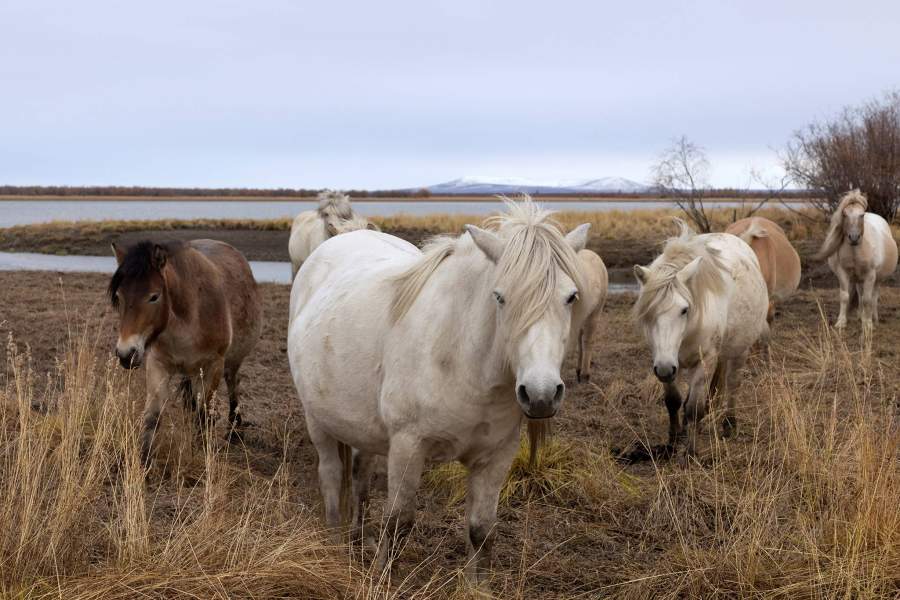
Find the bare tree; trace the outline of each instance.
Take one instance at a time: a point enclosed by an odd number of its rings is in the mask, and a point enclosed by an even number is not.
[[[651,171],[653,183],[662,196],[673,200],[689,219],[703,233],[711,232],[711,224],[702,201],[709,191],[708,179],[710,166],[704,149],[690,141],[685,135],[678,138],[661,154],[657,163],[653,165]]]
[[[900,92],[895,91],[861,106],[844,109],[840,115],[825,122],[815,123],[795,133],[781,157],[783,166],[795,183],[821,194],[822,199],[818,206],[825,212],[833,212],[843,194],[852,189],[858,188],[867,195],[870,210],[892,222],[900,207]]]

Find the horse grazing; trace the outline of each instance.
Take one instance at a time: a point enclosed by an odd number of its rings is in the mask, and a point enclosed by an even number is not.
[[[769,298],[769,307],[766,319],[771,323],[775,313],[775,302],[785,301],[797,290],[801,277],[801,263],[799,255],[787,238],[782,228],[771,220],[760,217],[749,217],[737,221],[728,226],[724,232],[738,236],[752,248],[758,259],[762,275],[767,287]]]
[[[722,433],[730,437],[736,425],[734,397],[739,380],[739,371],[745,362],[751,346],[760,338],[767,339],[769,329],[767,320],[768,294],[755,254],[744,241],[734,235],[718,233],[697,235],[679,218],[680,236],[668,240],[661,254],[647,267],[635,265],[634,271],[641,288],[634,309],[635,318],[642,327],[651,349],[655,376],[664,384],[666,405],[670,418],[669,444],[672,449],[683,434],[688,434],[687,455],[695,454],[698,423],[708,411],[708,395],[723,394],[727,400]],[[689,386],[688,396],[684,403],[683,424],[677,419],[683,402],[675,381],[679,370],[684,370]]]
[[[185,404],[197,409],[195,393],[200,397],[198,416],[202,428],[208,424],[207,411],[223,375],[229,391],[229,422],[233,428],[241,425],[238,391],[240,365],[256,344],[262,328],[261,299],[249,265],[243,255],[228,244],[212,240],[195,240],[190,242],[159,244],[144,240],[125,250],[114,243],[112,247],[118,266],[108,286],[109,299],[121,318],[116,353],[123,368],[135,368],[146,363],[146,403],[144,408],[141,453],[145,465],[149,463],[151,445],[168,392],[171,377],[178,377]]]
[[[844,195],[832,216],[824,243],[815,257],[819,260],[827,258],[829,267],[839,280],[840,290],[840,312],[834,327],[841,329],[846,326],[848,304],[860,304],[860,316],[864,331],[870,331],[878,320],[879,283],[892,275],[898,263],[898,248],[888,224],[880,215],[867,212],[867,199],[858,189]]]
[[[591,250],[584,249],[576,253],[583,268],[586,287],[581,301],[586,315],[583,325],[578,334],[579,355],[576,370],[576,378],[578,382],[590,380],[590,372],[593,349],[593,338],[600,321],[600,316],[605,303],[608,291],[608,273],[602,258]]]
[[[357,214],[353,209],[348,196],[339,192],[325,191],[318,195],[319,204],[317,210],[300,212],[295,218],[292,224],[288,248],[292,266],[292,281],[302,264],[307,259],[314,249],[328,239],[339,234],[362,229],[379,230],[376,226]]]
[[[533,448],[539,443],[544,424],[560,409],[565,390],[560,371],[570,333],[579,326],[581,297],[586,288],[576,254],[585,244],[589,225],[585,224],[564,237],[544,211],[527,199],[520,203],[507,203],[508,214],[487,221],[493,231],[468,225],[462,237],[436,239],[422,251],[399,238],[373,231],[356,231],[327,240],[303,265],[291,292],[288,355],[293,378],[305,412],[308,431],[319,457],[318,471],[328,527],[340,525],[342,476],[353,477],[349,497],[355,536],[360,534],[374,456],[387,455],[388,483],[385,530],[376,558],[376,568],[384,569],[396,537],[409,531],[415,517],[415,496],[426,460],[459,461],[469,469],[468,504],[468,536],[471,574],[477,581],[490,567],[499,493],[519,444],[521,423],[528,418]],[[352,465],[342,465],[343,446],[352,447]]]

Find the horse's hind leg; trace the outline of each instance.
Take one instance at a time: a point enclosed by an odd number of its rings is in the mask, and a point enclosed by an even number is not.
[[[205,371],[201,372],[201,376],[197,379],[200,389],[199,393],[200,401],[197,412],[197,418],[200,432],[205,434],[211,424],[211,417],[210,412],[215,395],[222,378],[223,372],[223,363],[220,361],[215,361],[209,365]]]
[[[182,379],[179,385],[179,392],[182,398],[184,409],[193,412],[197,410],[197,403],[193,388],[191,377],[185,376]]]
[[[590,381],[591,375],[591,365],[593,350],[593,342],[599,319],[599,309],[596,313],[588,317],[580,333],[579,344],[579,364],[576,372],[577,382]]]
[[[729,438],[733,436],[737,429],[736,406],[735,400],[741,369],[747,360],[748,352],[746,352],[737,358],[728,360],[721,384],[722,390],[725,396],[725,410],[722,422],[722,437]]]
[[[337,541],[339,541],[339,534],[337,530],[341,523],[340,499],[342,482],[343,466],[341,456],[339,441],[323,430],[307,414],[307,428],[312,442],[316,449],[318,456],[318,472],[320,487],[324,503],[326,526],[331,529]]]
[[[375,464],[375,455],[354,449],[352,456],[352,474],[351,495],[353,539],[363,539],[363,530],[372,474]]]

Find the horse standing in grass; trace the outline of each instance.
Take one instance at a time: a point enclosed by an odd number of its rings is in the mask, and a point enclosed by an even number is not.
[[[798,254],[779,225],[768,219],[760,217],[749,217],[737,221],[726,228],[725,232],[738,236],[752,248],[758,259],[761,271],[767,287],[769,298],[769,307],[766,319],[771,323],[774,318],[776,301],[781,302],[790,297],[798,288],[801,278],[801,262]]]
[[[319,456],[318,471],[328,527],[340,525],[342,476],[352,476],[350,504],[355,535],[360,535],[374,456],[387,455],[388,481],[385,528],[376,559],[376,568],[385,568],[396,536],[410,530],[415,516],[415,496],[426,460],[461,461],[469,470],[468,501],[469,574],[478,581],[490,568],[499,493],[519,444],[521,423],[528,418],[533,445],[539,442],[544,425],[559,409],[566,389],[559,375],[570,332],[578,326],[579,298],[586,288],[576,254],[586,243],[588,224],[564,237],[545,213],[529,201],[507,204],[509,213],[489,223],[496,232],[470,226],[460,238],[438,238],[422,251],[397,237],[370,231],[350,232],[327,241],[304,263],[291,291],[288,354],[293,378],[305,412],[309,434]],[[343,447],[352,447],[352,466],[342,463]]]
[[[319,205],[317,210],[302,212],[296,216],[292,224],[288,248],[292,266],[292,281],[302,264],[307,259],[314,249],[328,239],[339,234],[362,229],[378,230],[376,226],[354,212],[348,196],[339,192],[327,191],[318,194]]]
[[[178,378],[186,404],[196,408],[195,392],[200,396],[198,415],[201,427],[206,427],[208,409],[223,375],[229,391],[229,422],[233,429],[241,425],[238,391],[239,370],[243,361],[256,344],[261,330],[261,299],[249,265],[243,255],[228,244],[212,240],[196,240],[186,243],[159,244],[143,241],[125,250],[114,244],[112,249],[119,265],[108,286],[109,299],[120,315],[119,334],[116,353],[123,368],[135,368],[146,362],[146,402],[144,410],[141,449],[144,465],[149,462],[151,445],[173,376]]]
[[[651,347],[654,374],[664,385],[666,406],[670,417],[669,444],[673,449],[679,437],[687,435],[687,455],[695,454],[698,423],[708,411],[708,398],[721,392],[726,398],[726,409],[723,421],[723,436],[731,436],[736,425],[734,398],[739,380],[739,370],[744,364],[752,345],[760,338],[767,339],[769,330],[767,320],[768,300],[767,289],[754,252],[743,240],[730,234],[719,233],[695,235],[682,220],[677,220],[681,228],[680,235],[667,241],[662,254],[647,267],[635,265],[635,275],[641,286],[634,313]],[[676,384],[676,376],[683,370],[689,385],[688,396],[684,403],[683,423],[678,422],[682,399]]]
[[[887,221],[877,214],[867,212],[867,199],[858,189],[845,194],[834,213],[824,242],[816,258],[820,260],[827,258],[829,267],[839,280],[840,290],[840,312],[834,327],[841,329],[846,326],[848,305],[860,304],[860,316],[864,331],[871,331],[878,318],[879,283],[894,274],[898,261],[898,248]]]
[[[591,361],[593,352],[593,338],[598,327],[608,291],[608,273],[602,258],[591,250],[584,249],[576,253],[583,268],[586,283],[586,287],[581,301],[586,317],[578,335],[579,355],[576,370],[576,377],[578,382],[590,380]]]

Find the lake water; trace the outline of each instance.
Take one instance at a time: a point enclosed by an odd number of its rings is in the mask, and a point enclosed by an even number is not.
[[[311,201],[142,201],[50,200],[33,201],[15,200],[0,200],[0,227],[57,221],[104,220],[201,219],[270,219],[292,217],[301,211],[314,208],[316,203]],[[439,213],[474,214],[479,215],[496,212],[502,208],[500,201],[441,201],[429,202],[407,201],[364,201],[354,200],[354,208],[365,216],[390,216],[400,214],[421,215]],[[672,203],[661,201],[622,202],[618,201],[599,202],[595,201],[578,202],[577,201],[544,202],[548,207],[558,211],[599,211],[672,208]],[[735,206],[738,204],[718,202],[709,206]]]
[[[116,268],[116,260],[111,256],[64,256],[35,253],[16,253],[0,252],[0,271],[39,271],[62,272],[80,272],[112,274]],[[291,265],[287,262],[265,261],[250,261],[250,265],[257,282],[290,284]],[[609,292],[612,294],[636,291],[637,287],[631,278],[630,271],[626,269],[627,273],[610,273],[610,280]]]

